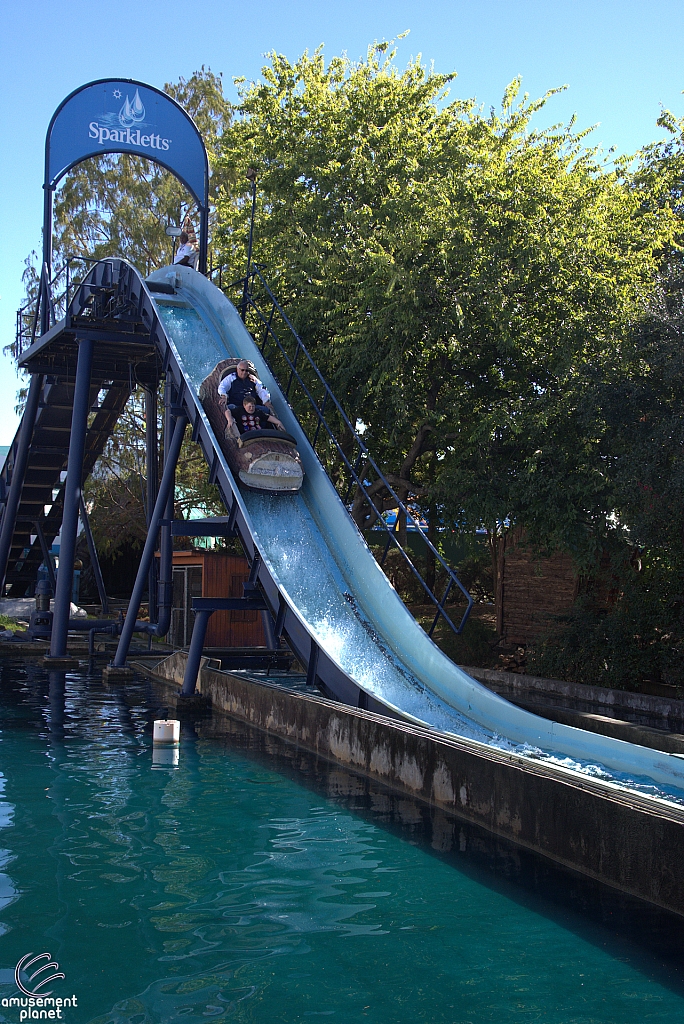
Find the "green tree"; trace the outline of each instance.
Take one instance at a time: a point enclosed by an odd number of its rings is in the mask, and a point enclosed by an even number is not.
[[[147,534],[146,518],[147,498],[146,431],[144,394],[141,389],[135,389],[84,489],[94,539],[99,553],[115,558],[128,546],[143,547]],[[184,439],[178,463],[174,504],[174,516],[179,519],[187,519],[196,511],[207,517],[223,514],[224,509],[217,487],[208,482],[208,472],[201,448],[192,441],[188,430]],[[157,427],[160,439],[163,432],[163,418],[160,411]]]
[[[642,678],[683,685],[682,656],[684,649],[684,409],[684,360],[681,343],[684,326],[684,274],[681,225],[684,160],[684,125],[665,111],[659,123],[669,131],[669,137],[641,151],[630,184],[646,210],[671,211],[675,228],[659,254],[660,265],[655,289],[644,315],[626,332],[622,344],[603,365],[594,367],[594,380],[587,379],[580,405],[585,422],[595,424],[595,447],[599,450],[607,494],[606,505],[614,510],[605,549],[612,554],[608,580],[598,582],[612,591],[613,599],[607,608],[597,609],[588,594],[571,615],[536,646],[535,671],[630,688]]]
[[[243,265],[248,212],[243,175],[250,164],[260,172],[255,251],[295,324],[350,414],[363,420],[369,441],[402,497],[412,495],[468,528],[488,526],[495,576],[502,532],[510,522],[525,525],[534,543],[569,547],[587,560],[613,509],[597,443],[601,427],[585,417],[584,389],[596,366],[611,360],[652,289],[657,265],[654,254],[673,230],[668,207],[648,207],[622,171],[603,164],[573,124],[535,131],[531,120],[553,94],[536,101],[518,100],[519,81],[507,87],[500,112],[485,113],[471,100],[448,101],[445,91],[455,76],[430,73],[418,59],[399,71],[387,43],[373,46],[359,64],[337,56],[326,63],[321,49],[294,62],[273,53],[259,83],[244,85],[238,114],[220,140],[219,244],[236,277]]]

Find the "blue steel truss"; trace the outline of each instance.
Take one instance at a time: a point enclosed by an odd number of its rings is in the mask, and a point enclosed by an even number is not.
[[[308,633],[297,615],[286,605],[257,550],[242,510],[238,487],[219,452],[194,389],[189,386],[160,321],[153,296],[136,270],[123,259],[107,259],[96,264],[76,283],[64,280],[63,317],[19,356],[21,365],[32,374],[32,386],[44,396],[49,382],[74,372],[74,411],[64,487],[63,545],[66,519],[75,541],[76,513],[88,440],[89,397],[105,382],[124,391],[138,383],[152,391],[162,376],[166,379],[168,429],[165,434],[178,449],[187,424],[210,466],[210,480],[218,485],[229,516],[230,529],[242,542],[265,600],[265,612],[276,640],[284,632],[293,651],[307,669],[307,677],[337,699],[373,709],[375,701],[339,669]],[[380,470],[258,269],[253,272],[245,310],[262,331],[261,344],[289,399],[298,391],[305,400],[305,412],[298,417],[320,460],[322,445],[333,449],[346,471],[347,505],[353,488],[386,535],[385,557],[391,545],[398,550],[436,611],[430,633],[441,616],[456,633],[462,630],[473,601],[425,533],[413,513]],[[386,524],[373,484],[379,483],[447,576],[444,591],[439,597],[429,588],[397,533]],[[170,556],[159,580],[158,622],[137,623],[138,602],[149,566],[141,567],[114,664],[125,664],[131,632],[162,634],[168,629]],[[162,480],[150,522],[149,548],[153,554],[157,532],[161,530],[161,549],[170,551],[172,494]],[[30,424],[24,417],[13,465],[19,466],[22,449],[29,472],[40,447],[31,442],[37,415],[34,408]],[[60,630],[53,629],[52,655],[59,658],[66,650],[67,612],[56,609]],[[466,598],[467,610],[456,626],[445,606],[455,587]],[[178,450],[166,454],[165,477],[172,480]],[[3,527],[5,534],[12,533],[6,492]],[[53,469],[56,485],[66,461],[60,456]],[[255,298],[253,282],[257,282],[266,300]],[[60,601],[59,577],[56,604],[68,605],[65,593]],[[18,350],[26,344],[26,333],[19,332]],[[343,425],[345,437],[332,420]]]

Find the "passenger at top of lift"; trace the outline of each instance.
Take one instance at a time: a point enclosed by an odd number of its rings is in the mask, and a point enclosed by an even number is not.
[[[180,236],[180,245],[173,261],[174,265],[186,266],[194,269],[197,257],[197,253],[195,249],[189,242],[189,237],[186,232],[182,232]]]
[[[225,414],[229,428],[234,423],[232,412],[241,407],[245,396],[250,394],[273,412],[270,394],[255,374],[250,373],[248,360],[240,360],[237,365],[235,371],[227,375],[218,385],[218,395],[225,400]]]

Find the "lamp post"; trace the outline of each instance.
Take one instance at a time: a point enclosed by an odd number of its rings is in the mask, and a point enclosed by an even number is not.
[[[255,168],[249,167],[246,173],[247,179],[251,182],[252,192],[252,198],[250,224],[248,244],[247,266],[244,281],[242,301],[242,309],[241,313],[243,321],[245,323],[249,296],[249,282],[251,267],[254,223],[256,203],[256,188],[257,172]]]
[[[173,238],[172,255],[172,262],[175,257],[176,249],[176,242],[182,232],[181,228],[174,225],[168,225],[165,230],[166,235]]]

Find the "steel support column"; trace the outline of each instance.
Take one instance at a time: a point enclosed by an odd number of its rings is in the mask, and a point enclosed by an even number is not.
[[[197,270],[206,277],[207,269],[208,236],[209,226],[209,213],[208,194],[205,189],[205,195],[204,206],[200,211],[200,232],[198,260]]]
[[[56,587],[56,577],[51,552],[44,534],[40,521],[36,521],[35,526],[37,536],[40,544],[43,557],[48,573],[50,585],[54,595]]]
[[[79,343],[66,480],[64,490],[64,504],[60,543],[59,567],[57,577],[50,657],[62,658],[66,656],[71,600],[73,585],[73,573],[83,474],[83,463],[90,405],[91,374],[94,344],[92,339],[83,339]]]
[[[26,405],[22,419],[22,427],[13,464],[11,482],[0,530],[0,597],[4,596],[7,567],[28,461],[29,452],[39,403],[43,388],[43,375],[36,374],[32,376]]]
[[[310,654],[307,669],[307,675],[306,682],[307,686],[316,686],[317,674],[317,669],[320,649],[315,639],[311,638]]]
[[[262,622],[266,644],[266,647],[271,650],[277,650],[279,646],[278,640],[276,638],[274,628],[274,621],[270,611],[266,610],[261,612]]]
[[[274,627],[274,631],[276,642],[276,647],[279,647],[279,642],[282,635],[287,609],[287,605],[282,595],[279,595],[279,605]]]
[[[253,168],[249,168],[247,172],[247,177],[251,184],[251,212],[248,245],[247,266],[244,281],[241,314],[241,318],[245,323],[247,309],[249,302],[249,282],[251,270],[253,243],[254,223],[255,219],[257,186],[256,185],[256,172]]]
[[[109,606],[98,556],[91,530],[84,500],[81,493],[79,505],[80,516],[86,538],[92,569],[94,574],[102,611],[104,615],[108,614]]]
[[[117,668],[124,668],[131,639],[136,626],[136,620],[149,573],[150,566],[154,557],[157,535],[157,525],[163,517],[169,501],[173,502],[173,490],[175,482],[175,472],[187,421],[185,414],[181,413],[176,420],[174,429],[167,455],[159,491],[153,512],[151,528],[148,533],[122,631],[113,664]],[[160,631],[158,627],[149,630],[156,633]],[[170,524],[167,529],[170,535]]]
[[[38,303],[40,308],[40,335],[47,333],[51,325],[51,298],[52,256],[52,231],[54,186],[50,186],[47,179],[48,173],[48,154],[46,149],[46,164],[44,190],[43,250],[43,255]]]
[[[159,520],[155,518],[151,528],[159,535],[160,558],[159,567],[159,580],[157,594],[157,624],[154,634],[160,636],[167,635],[171,623],[173,596],[173,544],[171,523],[174,518],[174,486],[171,486],[168,492],[166,504],[161,515],[164,523],[159,531]],[[176,410],[176,388],[171,378],[167,377],[165,384],[164,399],[165,406],[164,415],[164,470],[165,472],[177,420],[174,414]],[[174,474],[177,460],[177,455],[174,462]]]
[[[158,486],[158,442],[157,419],[157,391],[151,388],[145,388],[146,445],[146,476],[147,480],[146,509],[147,529],[151,528],[153,512],[157,496]],[[158,616],[157,605],[157,572],[154,558],[150,568],[148,585],[149,603],[149,617],[151,622],[155,622]]]
[[[181,692],[181,696],[185,697],[192,696],[195,692],[196,684],[209,620],[214,611],[211,610],[195,611],[195,618]]]
[[[194,693],[206,636],[207,626],[211,615],[215,611],[248,611],[257,610],[263,612],[266,607],[263,597],[259,593],[258,596],[246,596],[242,598],[192,598],[192,609],[195,614],[195,619],[181,693],[182,696],[192,696]]]

